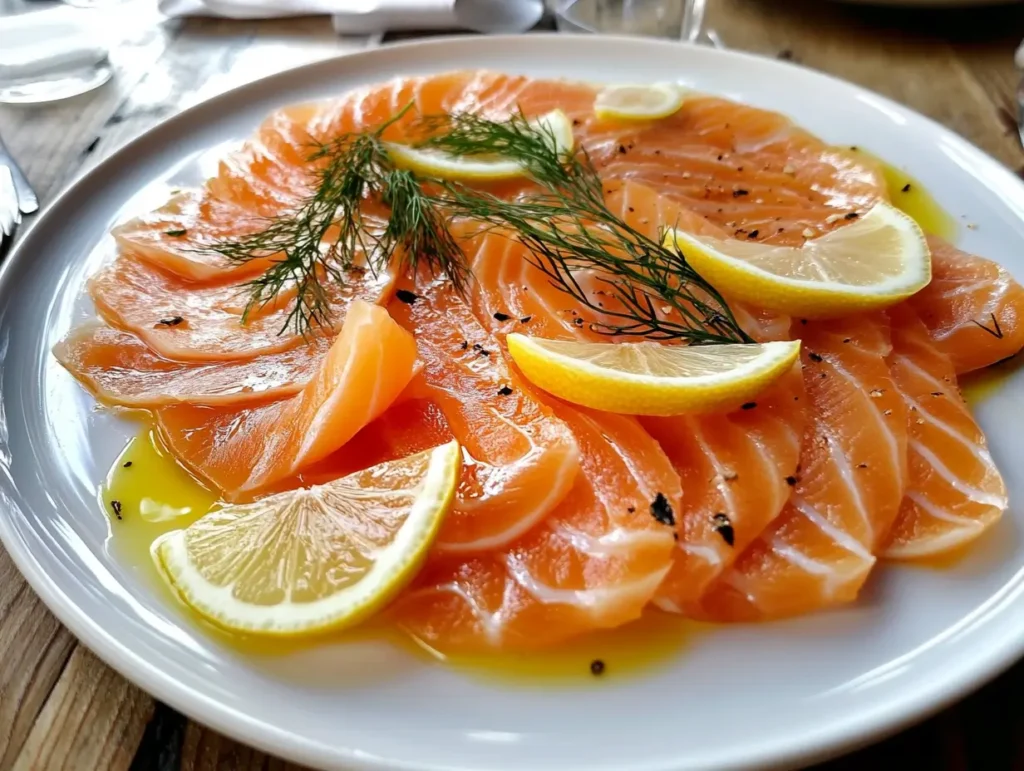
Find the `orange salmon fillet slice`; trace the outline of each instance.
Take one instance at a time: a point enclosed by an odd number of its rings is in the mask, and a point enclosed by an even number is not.
[[[578,470],[578,448],[571,432],[552,410],[538,401],[517,373],[508,369],[497,340],[482,327],[462,299],[442,280],[405,283],[390,307],[393,317],[416,338],[425,368],[412,393],[435,402],[445,415],[450,429],[468,455],[454,506],[443,524],[434,548],[444,551],[469,552],[497,549],[517,539],[544,518],[569,493]]]
[[[282,352],[302,344],[305,340],[288,325],[287,296],[280,298],[277,304],[254,314],[243,325],[242,316],[246,300],[244,290],[231,280],[226,283],[197,285],[151,267],[131,257],[123,256],[89,280],[88,288],[100,316],[111,326],[134,333],[149,347],[164,358],[181,361],[226,361]],[[348,271],[345,283],[328,283],[328,302],[337,325],[344,319],[346,307],[356,298],[375,303],[389,298],[394,278],[390,272],[373,273],[359,267]]]
[[[1018,353],[1024,345],[1024,288],[1001,266],[989,260],[966,253],[936,237],[929,237],[928,241],[932,254],[932,282],[911,299],[910,303],[927,327],[939,351],[950,358],[957,375],[988,366]]]
[[[885,361],[891,350],[888,320],[882,314],[824,322],[811,322],[802,327],[804,379],[811,410],[792,496],[782,512],[709,588],[691,615],[709,621],[751,621],[791,616],[854,600],[869,573],[899,511],[907,480],[907,409]]]
[[[557,409],[579,442],[581,470],[569,495],[539,526],[508,547],[462,560],[439,560],[428,566],[393,609],[394,619],[413,636],[430,647],[441,651],[538,648],[598,628],[618,626],[638,617],[667,573],[673,540],[671,527],[655,517],[651,507],[664,518],[680,504],[679,480],[667,459],[634,418],[580,410],[561,403]]]
[[[930,337],[928,331],[909,307],[904,305],[890,311],[893,321],[893,348],[889,361],[897,389],[909,409],[908,450],[909,477],[908,490],[882,555],[894,559],[911,559],[931,556],[957,549],[974,540],[996,523],[1008,505],[1005,485],[988,449],[985,437],[960,394],[952,364]]]
[[[92,321],[79,327],[54,346],[53,352],[58,361],[106,405],[150,409],[169,404],[182,403],[227,406],[283,398],[299,392],[320,367],[330,343],[322,338],[314,339],[310,345],[248,359],[218,362],[179,362],[162,358],[132,334]]]
[[[166,406],[154,412],[161,438],[174,455],[197,475],[209,481],[231,501],[249,496],[330,455],[386,410],[413,377],[416,364],[416,345],[411,335],[393,321],[385,309],[359,300],[352,303],[338,338],[334,341],[315,377],[294,397],[243,410],[187,405]]]
[[[797,367],[740,410],[724,414],[644,418],[640,421],[663,448],[681,478],[685,493],[678,523],[678,537],[671,570],[659,590],[655,603],[663,609],[687,614],[709,586],[784,508],[797,477],[806,412],[806,400],[801,370]]]

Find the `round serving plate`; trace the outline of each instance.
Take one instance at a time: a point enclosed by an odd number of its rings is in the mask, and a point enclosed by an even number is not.
[[[137,426],[97,407],[48,352],[53,344],[92,310],[82,296],[83,282],[112,252],[109,227],[122,217],[160,204],[171,186],[199,182],[226,147],[249,134],[273,107],[328,96],[396,75],[476,67],[604,82],[680,80],[696,88],[783,112],[826,140],[865,147],[913,173],[965,227],[959,245],[997,260],[1024,277],[1024,184],[997,162],[932,121],[866,90],[790,64],[735,52],[644,39],[533,35],[517,37],[461,37],[390,46],[296,69],[234,90],[183,112],[126,146],[75,183],[41,216],[0,271],[0,508],[0,536],[24,575],[62,622],[108,663],[160,699],[217,730],[276,754],[323,768],[439,771],[743,769],[810,762],[892,731],[978,686],[1024,653],[1024,546],[1019,535],[1020,515],[1012,514],[965,559],[947,570],[888,567],[871,580],[860,601],[848,608],[783,623],[716,628],[693,635],[673,660],[644,673],[575,685],[502,684],[428,663],[383,644],[351,643],[269,660],[236,652],[205,634],[110,550],[108,520],[97,504],[97,484]],[[1024,499],[1024,464],[1018,463],[1024,435],[1024,374],[1017,374],[976,409],[1016,504]]]

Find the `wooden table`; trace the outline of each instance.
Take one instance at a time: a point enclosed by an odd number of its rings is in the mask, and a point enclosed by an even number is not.
[[[1024,159],[1015,128],[1013,49],[1024,34],[1024,8],[1018,6],[961,12],[868,9],[809,0],[711,0],[708,20],[726,46],[791,59],[879,91],[947,125],[1022,174]],[[5,553],[0,548],[0,770],[138,771],[296,769],[292,765],[252,750],[192,722],[154,700],[103,664],[63,629],[24,582]],[[0,107],[0,132],[45,203],[77,175],[130,139],[180,109],[243,82],[299,64],[382,43],[378,38],[342,39],[334,35],[327,20],[316,18],[255,23],[206,20],[158,22],[152,11],[140,6],[123,25],[132,30],[114,51],[115,79],[102,89],[62,104],[32,108]],[[914,769],[1024,769],[1024,664],[932,719],[885,742],[821,767],[830,770],[887,767],[896,762]]]

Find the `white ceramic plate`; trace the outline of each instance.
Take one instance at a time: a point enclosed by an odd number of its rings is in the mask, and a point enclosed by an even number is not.
[[[923,181],[950,212],[978,226],[960,233],[961,246],[995,258],[1024,278],[1024,185],[999,164],[937,124],[875,94],[796,66],[737,53],[640,39],[529,36],[448,39],[384,48],[307,66],[241,88],[181,113],[123,149],[64,192],[26,236],[0,275],[0,496],[0,535],[27,579],[62,621],[103,659],[153,694],[204,723],[271,752],[313,765],[349,769],[428,769],[440,771],[723,769],[801,763],[851,747],[933,711],[1000,671],[1024,651],[1024,549],[1013,514],[960,565],[945,571],[887,568],[867,587],[860,602],[847,609],[780,624],[725,628],[693,638],[675,662],[646,675],[572,687],[500,686],[431,666],[382,645],[304,654],[269,667],[237,655],[201,633],[108,551],[108,522],[96,503],[96,486],[136,426],[99,410],[47,352],[89,309],[81,299],[82,282],[110,253],[109,226],[117,219],[161,202],[168,184],[197,182],[226,144],[246,136],[271,109],[290,102],[328,96],[393,75],[485,67],[536,75],[618,82],[680,79],[702,90],[789,113],[802,125],[833,142],[858,144],[906,168]],[[1019,462],[1024,425],[1024,374],[986,401],[978,412],[1016,503],[1024,502],[1024,465]]]

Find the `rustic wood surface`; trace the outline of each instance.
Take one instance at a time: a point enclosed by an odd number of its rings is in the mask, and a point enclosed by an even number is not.
[[[707,21],[726,46],[789,59],[855,82],[889,96],[949,126],[1016,171],[1024,168],[1024,156],[1012,121],[1016,78],[1011,55],[1024,33],[1024,7],[1015,6],[970,11],[898,10],[795,0],[710,0]],[[250,749],[191,722],[122,679],[74,640],[32,593],[0,547],[0,771],[88,770],[93,771],[291,771],[295,766]],[[45,204],[71,179],[130,139],[180,109],[233,86],[288,67],[382,43],[378,38],[338,38],[324,18],[261,22],[197,20],[162,22],[143,3],[125,25],[124,39],[113,49],[114,80],[91,94],[55,105],[29,108],[0,107],[0,132]],[[918,769],[1024,769],[1024,664],[933,718],[886,741],[820,767],[832,771],[897,766]]]

